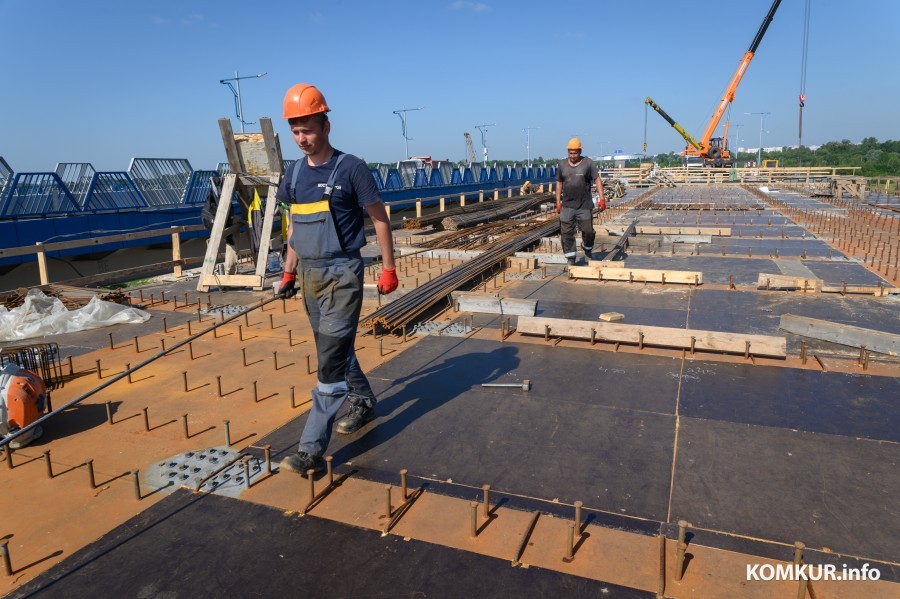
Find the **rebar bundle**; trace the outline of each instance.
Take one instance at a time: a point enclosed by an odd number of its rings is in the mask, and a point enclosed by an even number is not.
[[[521,232],[504,242],[463,264],[459,265],[379,309],[365,318],[361,325],[366,328],[381,327],[388,330],[394,330],[406,326],[452,292],[496,267],[510,255],[538,242],[544,237],[557,234],[560,228],[558,217],[554,215],[548,219],[540,217],[520,223]]]
[[[444,217],[440,223],[445,230],[454,231],[487,222],[509,218],[521,212],[532,209],[548,200],[542,197],[514,202],[508,202],[498,205],[487,204],[487,208],[474,212]]]
[[[418,229],[430,226],[439,226],[445,218],[460,215],[476,213],[488,210],[494,210],[500,207],[520,206],[519,211],[524,210],[548,201],[552,201],[552,194],[544,193],[525,196],[515,199],[493,200],[449,209],[435,214],[408,219],[404,220],[404,229]]]

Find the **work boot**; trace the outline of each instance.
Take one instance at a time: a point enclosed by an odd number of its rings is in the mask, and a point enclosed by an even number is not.
[[[572,266],[574,266],[576,263],[576,259],[573,257],[569,257],[571,258],[567,258],[567,265]]]
[[[348,415],[337,422],[336,427],[336,431],[341,434],[351,434],[357,431],[367,423],[373,420],[375,417],[374,407],[368,405],[363,400],[358,403],[351,403]]]
[[[592,255],[592,247],[589,251],[582,243],[581,248],[584,253],[586,260],[591,260],[593,256]]]
[[[324,462],[320,456],[313,456],[306,452],[302,451],[298,452],[283,459],[280,464],[280,469],[301,474],[305,476],[308,470],[312,469],[316,472],[320,472],[324,470]]]

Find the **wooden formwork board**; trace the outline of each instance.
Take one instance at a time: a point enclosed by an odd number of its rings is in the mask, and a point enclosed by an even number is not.
[[[635,228],[637,234],[666,235],[691,235],[714,236],[731,236],[731,227],[699,227],[673,226],[667,227],[645,226],[639,226]]]
[[[781,337],[724,332],[638,325],[523,316],[519,318],[516,328],[517,332],[527,334],[633,344],[729,353],[782,358],[786,356],[786,339]]]
[[[758,277],[757,288],[762,289],[785,290],[800,290],[812,292],[821,292],[823,285],[823,281],[819,279],[799,277],[777,274],[759,273]]]
[[[779,328],[790,333],[858,348],[863,348],[875,352],[895,356],[900,352],[900,335],[812,318],[804,317],[791,314],[785,314],[781,316]]]
[[[569,274],[570,278],[584,279],[637,282],[647,282],[697,285],[702,284],[703,273],[699,271],[684,271],[626,268],[603,263],[603,265],[573,266],[569,267]]]

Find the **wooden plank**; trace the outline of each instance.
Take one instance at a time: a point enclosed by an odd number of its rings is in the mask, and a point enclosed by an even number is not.
[[[636,229],[637,234],[668,235],[691,235],[714,236],[731,236],[731,227],[714,227],[664,226],[638,226]]]
[[[41,285],[47,285],[49,282],[49,276],[45,248],[43,243],[36,243],[37,254],[37,258],[39,269],[39,278]]]
[[[776,274],[759,273],[758,279],[757,288],[761,289],[778,290],[799,290],[811,292],[821,292],[824,282],[820,279],[807,278]]]
[[[153,273],[160,274],[165,272],[171,269],[175,266],[183,266],[190,260],[179,260],[178,262],[172,261],[163,262],[100,273],[68,280],[58,283],[73,286],[82,286],[117,281],[128,280],[134,277]]]
[[[271,245],[271,234],[276,206],[276,202],[277,186],[281,175],[276,175],[269,176],[272,183],[268,188],[264,211],[264,215],[261,240],[257,255],[255,275],[259,278],[259,286],[253,288],[258,291],[262,290],[268,259],[268,255]]]
[[[252,287],[257,289],[261,289],[264,283],[261,277],[255,274],[229,275],[201,274],[198,291],[202,285],[204,293],[210,286],[226,287],[230,286],[235,287]]]
[[[0,258],[34,254],[41,252],[50,252],[83,247],[100,246],[105,244],[167,236],[176,231],[181,232],[197,231],[206,229],[203,225],[190,225],[128,233],[63,242],[44,244],[39,248],[38,245],[0,249]]]
[[[900,351],[900,335],[817,319],[788,314],[783,314],[780,320],[780,329],[795,334],[857,348],[864,347],[868,350],[893,356],[897,356]]]
[[[834,293],[857,294],[881,296],[900,295],[900,288],[881,286],[847,285],[842,285],[838,286],[822,286],[821,293]]]
[[[229,210],[231,206],[231,199],[236,182],[236,175],[232,172],[224,177],[222,190],[220,196],[224,200],[218,202],[216,214],[201,269],[201,275],[198,281],[197,291],[202,292],[207,292],[209,283],[205,283],[205,277],[213,274]],[[219,285],[218,281],[212,284]]]
[[[519,333],[544,336],[548,326],[550,336],[590,340],[593,334],[596,340],[622,343],[639,344],[643,333],[643,345],[683,349],[690,349],[693,340],[695,350],[740,354],[744,354],[747,350],[746,342],[750,342],[749,353],[754,356],[786,357],[786,340],[782,337],[742,334],[723,332],[625,324],[523,316],[519,318],[516,329]]]
[[[259,122],[265,146],[268,162],[270,175],[281,175],[283,172],[283,158],[278,137],[273,128],[270,117],[260,117]]]
[[[238,150],[230,120],[231,119],[223,118],[218,120],[220,130],[228,162],[232,173],[241,173],[245,172],[244,166],[242,162],[240,153]],[[219,196],[221,197],[232,197],[230,196]]]
[[[181,251],[180,234],[177,232],[176,227],[172,227],[173,231],[171,235],[172,239],[172,260],[174,264],[173,275],[177,277],[182,277]]]
[[[645,282],[699,285],[703,283],[703,274],[699,271],[685,271],[625,268],[607,268],[603,266],[573,266],[569,267],[569,278],[584,279],[637,282]]]

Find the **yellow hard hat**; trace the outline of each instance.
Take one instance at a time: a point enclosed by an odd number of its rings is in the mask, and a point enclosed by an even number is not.
[[[568,150],[581,150],[582,146],[581,142],[578,137],[574,137],[569,140],[567,147]]]

